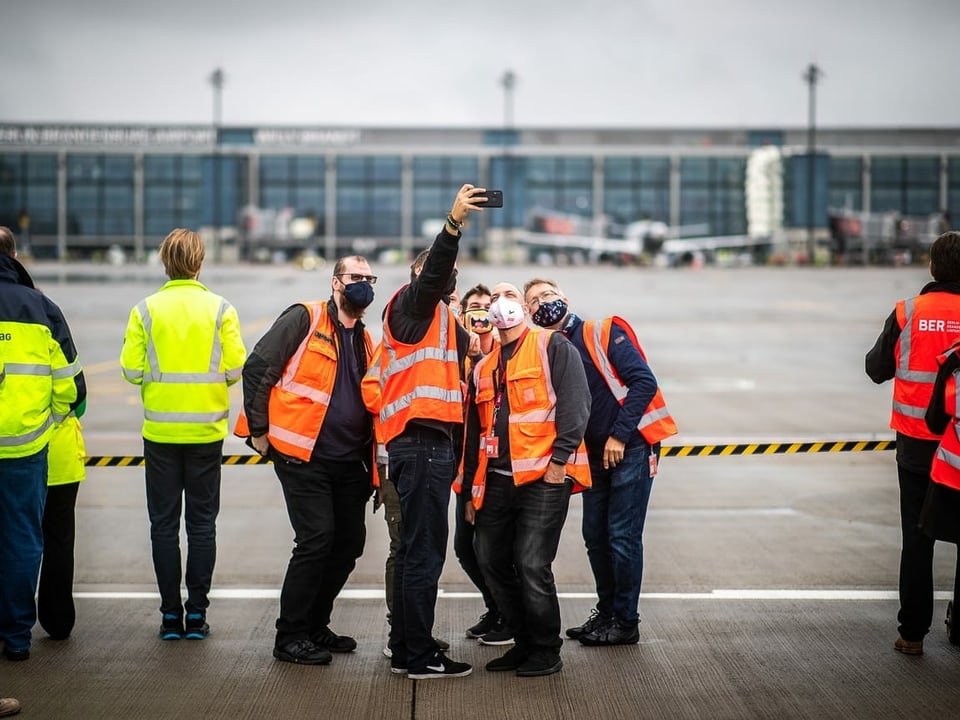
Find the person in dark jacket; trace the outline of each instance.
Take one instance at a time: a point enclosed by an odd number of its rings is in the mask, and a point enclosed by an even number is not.
[[[923,654],[923,639],[931,627],[933,611],[933,566],[934,540],[921,531],[920,522],[923,505],[931,481],[930,470],[940,437],[926,426],[924,416],[932,398],[937,368],[936,358],[960,335],[960,231],[943,233],[931,246],[930,271],[934,282],[927,283],[915,297],[900,301],[888,317],[875,344],[865,356],[865,372],[877,384],[894,379],[891,426],[896,432],[896,459],[899,479],[902,540],[899,575],[900,610],[898,614],[899,636],[893,645],[896,651],[909,655]]]
[[[382,405],[380,416],[388,458],[388,473],[400,497],[401,537],[395,560],[394,594],[390,634],[391,671],[415,679],[462,677],[473,671],[471,665],[446,658],[432,636],[439,577],[443,567],[448,536],[448,511],[450,494],[457,467],[457,439],[463,428],[463,401],[459,378],[470,337],[449,308],[449,296],[456,290],[456,264],[461,230],[470,212],[483,210],[478,204],[486,199],[484,188],[466,184],[459,189],[444,226],[426,255],[420,272],[411,269],[411,281],[396,292],[385,310],[380,381]]]
[[[587,324],[569,309],[568,299],[553,280],[535,278],[525,284],[525,298],[536,325],[561,331],[577,350],[584,366],[592,402],[585,440],[590,462],[592,486],[583,496],[582,532],[598,593],[598,602],[587,621],[566,631],[567,636],[593,646],[633,644],[639,642],[639,600],[643,571],[643,530],[659,454],[659,440],[677,431],[665,408],[648,416],[647,411],[658,395],[658,383],[628,325],[617,317]],[[588,340],[609,327],[605,348],[597,341],[588,348]],[[591,352],[591,348],[602,361],[599,367]],[[619,399],[613,388],[624,394]]]
[[[324,302],[293,305],[283,312],[253,349],[242,370],[246,433],[241,425],[235,433],[248,436],[254,450],[271,459],[282,487],[295,541],[282,586],[273,655],[279,661],[310,665],[328,664],[334,653],[352,652],[358,645],[353,637],[337,634],[329,626],[334,602],[362,553],[365,542],[365,505],[372,491],[373,423],[361,396],[360,385],[372,354],[372,341],[362,319],[374,296],[375,277],[365,257],[350,256],[337,260],[331,280],[331,296]]]
[[[47,491],[48,446],[55,424],[62,421],[85,402],[86,387],[77,352],[68,326],[59,307],[36,289],[26,269],[8,252],[0,252],[0,579],[0,639],[5,657],[11,660],[27,660],[30,654],[31,630],[37,616],[35,597],[43,547],[42,521]],[[0,226],[0,246],[15,247],[13,233]]]

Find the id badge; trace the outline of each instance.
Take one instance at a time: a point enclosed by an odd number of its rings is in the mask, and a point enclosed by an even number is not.
[[[658,458],[656,454],[652,453],[649,456],[649,474],[650,478],[654,478],[656,476],[658,467]]]
[[[499,456],[499,438],[495,436],[489,436],[484,439],[484,444],[486,456],[489,457],[495,458]]]

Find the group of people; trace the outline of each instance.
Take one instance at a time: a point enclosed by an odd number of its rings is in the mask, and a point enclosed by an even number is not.
[[[363,256],[344,256],[333,267],[330,298],[287,307],[247,355],[234,306],[199,282],[206,249],[198,233],[178,228],[165,237],[157,253],[170,280],[131,309],[120,354],[121,377],[141,388],[146,495],[153,563],[160,595],[160,638],[203,640],[210,633],[207,612],[215,561],[223,443],[228,430],[230,385],[242,382],[243,406],[233,431],[274,465],[295,537],[281,592],[273,655],[282,662],[329,664],[333,653],[354,651],[357,641],[330,628],[333,605],[365,547],[365,506],[372,493],[385,510],[391,542],[385,566],[391,671],[416,679],[465,676],[473,669],[446,656],[449,644],[433,635],[438,583],[447,552],[449,495],[456,495],[455,553],[483,597],[486,610],[465,634],[489,645],[514,645],[486,668],[534,677],[560,671],[560,615],[552,569],[571,494],[585,489],[583,533],[600,600],[589,619],[565,633],[588,646],[638,643],[638,602],[643,564],[642,528],[662,438],[677,432],[635,334],[622,318],[586,322],[571,312],[561,288],[549,280],[474,286],[459,299],[457,261],[461,231],[470,214],[483,211],[484,188],[461,186],[439,235],[411,266],[410,281],[392,295],[382,316],[382,340],[375,344],[364,322],[377,279]],[[0,636],[7,659],[27,660],[36,618],[54,640],[68,637],[75,619],[72,596],[74,516],[78,482],[84,478],[84,447],[78,419],[85,409],[86,387],[75,347],[60,309],[37,289],[16,256],[14,236],[3,227],[0,231],[0,564]],[[185,564],[179,544],[182,516],[187,539]]]
[[[457,260],[461,230],[470,213],[482,211],[485,189],[466,184],[458,191],[445,225],[430,248],[414,259],[409,282],[392,294],[383,313],[381,342],[375,346],[364,322],[377,279],[363,256],[342,257],[334,266],[330,299],[288,307],[258,342],[242,367],[243,411],[234,431],[275,465],[296,539],[283,584],[273,654],[278,660],[313,665],[331,663],[333,653],[354,651],[357,640],[329,628],[333,604],[365,546],[364,508],[374,487],[375,506],[383,505],[391,541],[385,566],[391,671],[416,680],[470,675],[471,666],[446,656],[449,644],[433,636],[439,578],[445,561],[451,491],[456,495],[455,553],[483,597],[487,611],[465,633],[488,645],[514,644],[486,668],[537,677],[560,671],[560,615],[552,569],[571,493],[586,488],[584,535],[600,598],[592,617],[566,634],[592,646],[636,643],[642,562],[642,528],[661,439],[677,432],[635,335],[621,318],[586,324],[570,312],[562,290],[549,280],[532,280],[522,291],[509,283],[476,286],[458,297]]]
[[[158,252],[170,281],[131,309],[120,358],[123,378],[141,387],[146,491],[153,562],[161,598],[161,639],[204,639],[210,630],[206,615],[215,560],[223,440],[228,432],[229,386],[242,381],[243,407],[233,432],[274,463],[295,538],[281,593],[273,655],[280,661],[318,665],[357,648],[356,639],[330,629],[333,605],[365,547],[365,503],[383,504],[391,542],[385,566],[391,671],[415,679],[463,677],[472,667],[445,655],[449,645],[433,635],[439,578],[445,561],[450,494],[456,495],[454,553],[480,592],[487,610],[465,635],[512,648],[486,664],[487,671],[512,671],[522,677],[550,675],[562,669],[560,612],[552,568],[572,493],[583,491],[583,536],[599,599],[589,618],[564,633],[588,647],[638,643],[638,607],[643,568],[643,527],[662,440],[678,431],[634,330],[619,316],[587,321],[573,312],[565,292],[551,279],[473,286],[460,298],[457,288],[459,240],[470,213],[483,211],[484,188],[462,185],[439,235],[411,266],[410,281],[392,295],[382,315],[382,340],[375,344],[364,322],[377,279],[363,256],[341,257],[332,271],[330,298],[287,307],[247,356],[236,310],[199,281],[205,248],[199,234],[179,228],[166,237]],[[72,593],[74,513],[85,453],[79,420],[86,406],[86,385],[70,330],[59,308],[37,288],[17,258],[14,234],[0,226],[0,577],[0,637],[7,660],[27,660],[36,619],[54,640],[68,638],[75,620]],[[898,652],[920,656],[933,616],[933,548],[936,539],[960,543],[960,232],[947,231],[931,246],[931,284],[895,307],[864,364],[875,383],[894,379],[892,427],[896,432],[902,531]],[[188,541],[185,573],[178,538],[183,513]],[[960,626],[951,628],[950,640],[960,645]],[[20,707],[4,698],[3,713]]]
[[[917,296],[899,301],[885,322],[878,339],[865,358],[865,371],[876,384],[894,380],[891,427],[896,433],[896,457],[899,484],[902,543],[899,571],[899,634],[894,643],[894,650],[909,655],[923,655],[923,643],[932,623],[934,604],[933,558],[936,539],[960,544],[960,405],[957,384],[960,373],[960,231],[945,231],[934,241],[930,253],[930,272],[934,280],[926,284]],[[960,646],[960,623],[951,622],[949,641]],[[960,558],[958,554],[953,603],[960,599]]]

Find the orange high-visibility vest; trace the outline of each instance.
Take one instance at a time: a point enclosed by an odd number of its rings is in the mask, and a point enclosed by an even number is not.
[[[612,327],[614,323],[624,331],[638,351],[646,363],[646,356],[631,326],[624,320],[616,315],[600,321],[584,321],[583,326],[583,339],[587,350],[595,366],[605,381],[618,403],[622,406],[626,399],[628,390],[617,374],[607,354]],[[678,428],[667,408],[662,392],[658,387],[654,396],[645,410],[637,426],[638,431],[650,446],[668,437],[677,434]]]
[[[278,382],[271,390],[268,402],[268,438],[272,447],[282,454],[309,462],[324,421],[336,380],[337,364],[339,358],[337,332],[334,322],[327,312],[327,302],[303,303],[310,315],[310,327],[305,337],[288,361]],[[241,414],[233,433],[246,438],[250,433],[245,414]],[[369,357],[373,352],[372,338],[364,328],[364,339]]]
[[[417,419],[426,419],[455,424],[463,424],[463,394],[461,388],[456,338],[457,319],[445,303],[438,302],[430,327],[423,338],[415,344],[401,343],[390,331],[389,320],[399,289],[386,307],[383,326],[383,349],[380,361],[380,382],[381,400],[380,421],[384,440],[387,444],[402,433],[408,422]]]
[[[950,424],[943,435],[934,457],[931,469],[931,477],[933,481],[960,491],[960,398],[957,391],[958,376],[960,376],[960,370],[956,370],[947,381],[945,388],[945,409],[952,416]],[[958,347],[954,346],[947,352],[938,357],[938,361],[941,365],[948,356],[958,351]]]
[[[938,440],[941,438],[930,432],[925,423],[924,416],[930,401],[937,372],[937,356],[960,335],[960,295],[943,292],[931,292],[896,303],[896,316],[901,332],[895,347],[896,367],[893,392],[893,403],[890,426],[896,431],[917,439]]]
[[[547,348],[553,331],[539,330],[528,330],[520,340],[503,373],[510,413],[508,436],[514,484],[518,486],[539,480],[543,477],[551,460],[557,433],[555,421],[556,395],[551,376]],[[476,403],[480,420],[480,447],[478,467],[472,485],[472,502],[477,511],[483,506],[488,462],[484,441],[494,430],[494,411],[496,391],[494,377],[500,358],[500,353],[492,353],[478,362],[474,370],[474,380],[476,388]],[[592,486],[585,443],[581,440],[578,449],[569,459],[565,467],[565,473],[574,480],[574,492]]]

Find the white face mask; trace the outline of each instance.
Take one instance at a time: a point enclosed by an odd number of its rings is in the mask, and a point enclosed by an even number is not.
[[[521,324],[524,320],[524,314],[522,304],[502,296],[492,303],[488,311],[491,323],[495,327],[499,329],[509,329]]]

